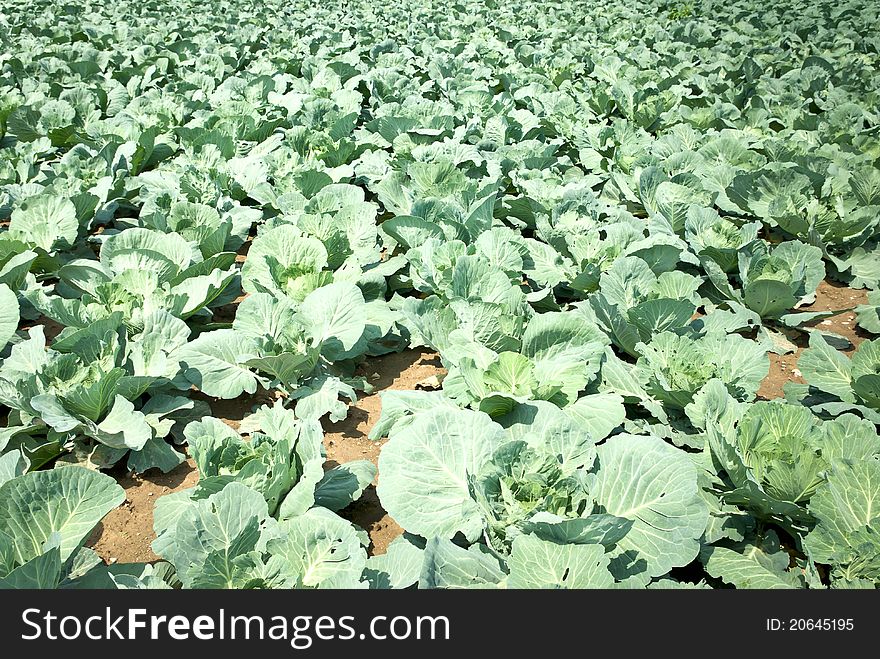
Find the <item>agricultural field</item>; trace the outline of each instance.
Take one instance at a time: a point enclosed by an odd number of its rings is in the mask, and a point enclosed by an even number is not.
[[[0,20],[0,587],[14,588],[877,588],[880,581],[880,6],[874,0],[488,1],[119,0],[87,2],[3,0]]]

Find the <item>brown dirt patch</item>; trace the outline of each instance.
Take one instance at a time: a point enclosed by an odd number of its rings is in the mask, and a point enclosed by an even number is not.
[[[270,391],[258,386],[257,391],[253,394],[245,394],[234,399],[221,399],[208,396],[199,391],[189,391],[191,398],[208,403],[213,416],[223,421],[237,431],[242,420],[264,405],[271,405],[279,395],[279,392]]]
[[[797,368],[797,360],[808,344],[808,337],[803,332],[793,332],[790,338],[797,347],[796,352],[785,355],[770,354],[770,371],[758,391],[758,399],[769,400],[784,396],[783,387],[789,381],[805,383]],[[841,284],[826,281],[821,283],[817,290],[815,303],[798,311],[824,311],[846,309],[867,303],[867,294],[865,290],[851,289]],[[846,338],[853,344],[853,348],[842,352],[849,355],[869,335],[856,326],[856,318],[854,312],[848,311],[814,324],[817,329],[841,335]]]
[[[149,547],[155,538],[153,531],[153,508],[158,497],[194,486],[199,479],[193,460],[188,460],[167,475],[154,470],[138,476],[129,474],[121,467],[109,472],[125,490],[126,501],[108,514],[95,530],[87,543],[107,562],[147,562],[159,560]],[[349,408],[349,417],[338,423],[323,422],[329,467],[353,460],[367,459],[376,464],[382,442],[372,442],[367,436],[381,414],[379,391],[388,389],[411,390],[424,380],[444,373],[437,356],[430,351],[408,350],[402,352],[369,359],[359,374],[368,379],[374,388],[374,393],[362,397]],[[374,483],[365,492],[362,498],[341,512],[343,516],[367,531],[371,540],[370,554],[381,554],[403,531],[386,513],[379,502]],[[215,416],[237,430],[242,419],[263,404],[272,404],[274,393],[261,389],[253,395],[229,400],[214,399],[199,392],[191,392],[193,398],[206,401]]]
[[[48,345],[52,342],[64,328],[64,326],[57,322],[45,316],[41,315],[35,320],[21,325],[20,328],[23,332],[38,326],[42,326]]]
[[[783,388],[786,382],[792,381],[804,384],[804,379],[796,375],[796,363],[802,348],[798,348],[798,352],[785,355],[769,354],[770,362],[770,369],[768,374],[762,382],[757,393],[758,399],[767,400],[784,397]]]
[[[852,289],[838,283],[826,282],[821,282],[817,290],[817,298],[815,303],[809,307],[803,310],[807,311],[817,311],[846,309],[867,303],[867,291],[863,289]],[[856,326],[856,317],[854,311],[849,311],[819,322],[816,326],[820,329],[842,335],[851,341],[854,347],[845,353],[849,354],[865,339],[870,338],[869,334]]]
[[[410,349],[400,352],[369,359],[360,372],[374,388],[374,393],[362,397],[354,404],[350,405],[347,418],[337,424],[324,420],[323,425],[325,433],[324,439],[329,465],[340,464],[354,460],[367,459],[378,465],[378,456],[384,440],[373,441],[368,438],[369,432],[378,420],[381,413],[381,403],[379,392],[386,390],[415,390],[416,385],[429,378],[445,374],[445,370],[440,365],[439,357],[433,352],[416,349]],[[384,554],[388,545],[404,531],[382,508],[375,490],[378,480],[367,489],[361,499],[342,511],[341,515],[367,531],[371,540],[371,555]]]
[[[125,490],[126,498],[125,502],[106,516],[92,534],[86,544],[95,550],[106,563],[117,563],[152,562],[160,559],[149,547],[155,538],[153,530],[153,513],[155,502],[159,497],[194,486],[198,480],[198,472],[193,461],[189,459],[167,474],[152,470],[138,476],[125,473],[125,469],[117,468],[109,472]]]

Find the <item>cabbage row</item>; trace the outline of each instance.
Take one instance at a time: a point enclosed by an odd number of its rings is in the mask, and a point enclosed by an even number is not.
[[[521,588],[876,588],[880,580],[880,338],[880,209],[880,7],[870,0],[625,2],[459,1],[434,8],[416,0],[316,7],[301,0],[121,0],[73,5],[54,0],[6,0],[0,20],[0,263],[0,402],[7,421],[0,432],[0,586],[85,588],[496,587]],[[438,352],[447,373],[438,391],[382,392],[378,494],[384,507],[406,531],[382,556],[368,556],[368,534],[339,515],[375,480],[376,466],[360,460],[326,469],[321,418],[339,422],[369,385],[356,368],[373,357],[421,345]],[[125,495],[104,468],[171,471],[184,460],[183,443],[201,473],[198,486],[160,498],[155,507],[156,564],[106,565],[84,544],[92,529]],[[823,279],[870,292],[856,310],[860,345],[823,329],[822,319],[849,309],[810,310]],[[805,384],[787,383],[784,399],[755,400],[772,354],[795,352]],[[212,416],[206,400],[238,398],[265,390],[274,397],[233,429]]]

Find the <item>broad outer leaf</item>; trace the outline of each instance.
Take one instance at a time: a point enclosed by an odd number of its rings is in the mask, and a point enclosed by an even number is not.
[[[423,562],[423,550],[415,545],[405,536],[399,536],[388,547],[386,553],[368,558],[364,576],[368,579],[371,589],[408,588],[418,582]]]
[[[234,398],[244,393],[254,394],[257,387],[257,378],[248,368],[239,364],[239,357],[252,351],[251,343],[246,336],[231,329],[223,329],[205,333],[186,345],[175,355],[185,366],[185,377],[207,395],[227,399]]]
[[[57,589],[62,577],[62,563],[58,547],[52,547],[47,551],[32,559],[23,565],[17,567],[4,577],[0,578],[0,589]]]
[[[565,408],[564,412],[578,424],[586,428],[597,442],[605,437],[625,420],[626,414],[621,395],[610,393],[584,395],[571,405]]]
[[[817,526],[805,537],[805,546],[814,561],[842,566],[847,572],[849,577],[867,576],[880,583],[880,462],[873,460],[852,461],[838,460],[829,475],[827,484],[818,490],[810,501],[809,510],[818,520]]]
[[[18,300],[16,294],[12,291],[4,284],[0,284],[0,349],[5,346],[14,335],[20,319],[20,313]]]
[[[506,576],[499,560],[480,544],[476,544],[466,549],[455,544],[449,539],[435,537],[428,540],[424,553],[424,558],[419,579],[419,589],[452,588],[497,588],[504,580]]]
[[[599,464],[594,491],[597,501],[609,514],[633,520],[633,527],[618,544],[619,550],[637,552],[637,560],[645,559],[650,577],[662,576],[672,568],[686,565],[696,557],[699,550],[699,538],[705,529],[708,519],[708,509],[698,493],[696,468],[687,454],[654,437],[617,435],[598,448]]]
[[[268,550],[282,570],[283,575],[306,587],[343,588],[352,588],[357,586],[367,562],[367,554],[355,529],[348,521],[323,508],[313,508],[305,513],[283,523],[280,529],[285,537],[269,542]]]
[[[510,588],[542,589],[551,588],[581,589],[590,588],[610,588],[615,581],[608,569],[609,561],[603,546],[592,544],[558,544],[528,535],[521,535],[514,540],[511,555],[508,561],[510,575],[507,583]]]
[[[791,291],[791,287],[787,284],[776,280],[768,279],[759,279],[745,288],[744,299],[745,305],[763,317],[777,317],[795,305],[797,300]]]
[[[22,564],[43,553],[45,543],[56,533],[61,560],[65,561],[76,550],[102,518],[125,499],[124,491],[112,478],[86,468],[71,466],[45,471],[31,472],[0,485],[0,532],[14,539],[15,562]]]
[[[760,548],[748,545],[745,552],[741,553],[724,547],[707,547],[703,561],[709,574],[741,589],[792,589],[797,587],[789,574],[784,571],[788,564],[789,556],[784,552],[777,552],[785,559],[781,570],[777,570],[765,560],[760,560],[762,552]]]
[[[312,335],[316,345],[323,344],[322,351],[329,359],[337,358],[352,348],[364,332],[366,314],[365,301],[359,288],[353,284],[340,282],[321,287],[309,294],[303,301],[300,312],[305,321],[310,324]]]
[[[412,422],[393,432],[389,441],[383,448],[379,460],[379,472],[382,476],[377,489],[382,504],[391,516],[409,532],[428,537],[437,536],[451,538],[459,531],[472,540],[478,537],[483,528],[483,518],[477,503],[471,498],[468,477],[476,474],[504,440],[504,431],[486,415],[479,412],[440,409],[417,415]]]
[[[47,195],[41,195],[28,200],[12,213],[9,228],[10,236],[49,252],[57,246],[71,246],[76,240],[79,228],[74,204],[69,200],[62,197]]]
[[[152,544],[153,551],[175,565],[179,576],[186,587],[199,576],[202,564],[214,552],[226,552],[235,547],[247,547],[245,539],[260,534],[259,526],[268,516],[268,506],[262,495],[240,483],[232,482],[207,498],[183,502],[175,516],[158,516],[154,521],[154,527],[158,537]]]
[[[375,465],[368,460],[353,460],[328,470],[317,486],[314,495],[316,504],[334,511],[340,510],[359,498],[375,477],[377,472]]]
[[[539,512],[530,518],[525,526],[524,530],[542,539],[562,544],[584,544],[601,545],[610,550],[628,533],[633,524],[632,520],[601,513],[595,513],[582,517],[571,518],[558,516],[547,512]]]
[[[812,333],[810,337],[810,346],[801,356],[798,360],[798,366],[803,376],[811,386],[821,390],[835,395],[847,402],[854,402],[851,381],[851,365],[849,359],[829,345],[823,337],[817,333]]]

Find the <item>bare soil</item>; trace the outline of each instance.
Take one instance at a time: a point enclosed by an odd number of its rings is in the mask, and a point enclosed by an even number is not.
[[[166,475],[154,469],[139,475],[126,474],[124,469],[117,468],[109,472],[125,490],[126,499],[123,504],[109,513],[97,527],[86,544],[91,547],[108,563],[152,562],[160,558],[152,552],[150,546],[155,537],[153,530],[153,511],[156,500],[161,496],[194,486],[198,480],[198,472],[193,461],[189,459]]]
[[[223,421],[237,431],[242,420],[264,405],[271,405],[277,399],[277,394],[258,386],[257,391],[253,394],[245,394],[234,399],[227,400],[214,398],[206,395],[199,391],[190,391],[190,395],[193,399],[205,401],[210,407],[213,416]]]
[[[25,331],[37,326],[42,326],[44,334],[49,345],[64,328],[64,326],[45,316],[40,315],[37,319],[32,322],[26,323],[20,326]]]
[[[337,423],[331,423],[325,419],[323,425],[325,433],[324,440],[329,466],[355,460],[367,459],[378,465],[378,457],[384,439],[373,441],[368,438],[369,433],[381,415],[381,403],[379,392],[386,390],[413,390],[419,384],[433,377],[445,374],[438,356],[430,351],[409,350],[368,359],[360,375],[366,377],[374,389],[372,394],[363,396],[354,404],[350,406],[347,418]],[[373,556],[383,554],[391,542],[404,531],[382,508],[375,490],[378,480],[367,489],[361,499],[342,511],[341,515],[367,531],[371,541],[370,551]]]
[[[151,562],[159,559],[149,547],[156,536],[153,532],[153,508],[158,497],[192,487],[198,482],[198,473],[192,460],[188,460],[166,475],[154,469],[140,475],[133,475],[120,468],[109,471],[126,491],[126,501],[106,516],[87,542],[107,563]],[[388,389],[411,390],[424,380],[444,373],[437,356],[432,353],[415,350],[406,351],[369,359],[361,373],[374,386],[374,392],[361,398],[349,408],[349,417],[338,423],[323,422],[329,467],[353,460],[369,459],[376,465],[382,441],[372,442],[367,436],[381,414],[379,391]],[[386,514],[379,501],[373,484],[365,492],[361,499],[342,511],[341,515],[367,531],[371,539],[370,554],[383,554],[391,542],[402,533],[402,529]],[[219,400],[194,391],[192,397],[205,401],[211,406],[212,414],[237,430],[242,419],[264,404],[270,404],[274,399],[272,392],[261,389],[254,394],[231,400]]]
[[[802,332],[793,332],[790,338],[797,347],[796,352],[785,355],[770,354],[770,371],[758,391],[758,398],[768,400],[784,396],[783,389],[784,384],[789,381],[804,383],[797,366],[797,361],[803,351],[808,345],[808,336]],[[850,289],[840,284],[829,282],[822,282],[818,288],[815,303],[798,311],[826,311],[851,308],[867,302],[867,295],[865,290]],[[846,311],[814,324],[817,329],[838,334],[848,339],[852,344],[852,348],[843,352],[850,354],[869,335],[856,326],[856,318],[853,311]]]

